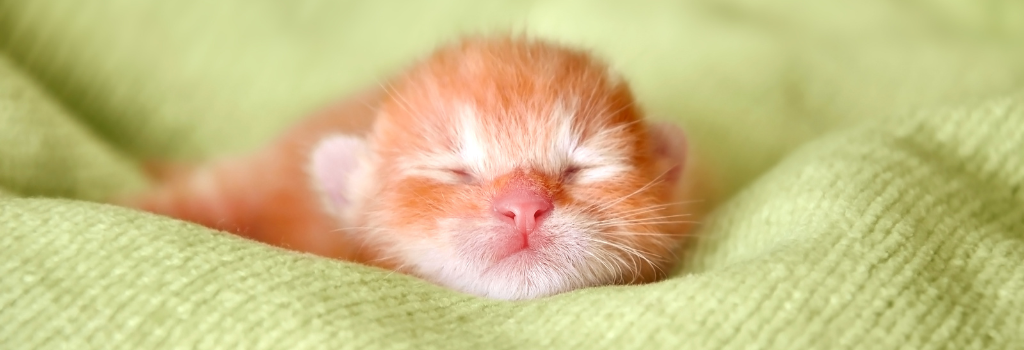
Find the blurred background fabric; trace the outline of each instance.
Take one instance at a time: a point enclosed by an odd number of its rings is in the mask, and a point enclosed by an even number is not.
[[[835,349],[1024,349],[1024,75],[1024,1],[878,0],[822,2],[805,0],[607,1],[254,1],[0,0],[0,297],[0,348],[150,349],[193,348],[298,349],[384,348]],[[254,150],[295,121],[337,99],[387,78],[440,44],[465,34],[524,33],[592,50],[626,75],[644,108],[656,118],[677,121],[686,129],[698,155],[709,162],[723,191],[722,204],[699,232],[706,237],[685,255],[686,264],[667,281],[643,286],[593,288],[535,301],[511,303],[474,299],[389,272],[286,252],[166,218],[94,203],[111,195],[148,185],[137,164],[145,158],[200,159]]]

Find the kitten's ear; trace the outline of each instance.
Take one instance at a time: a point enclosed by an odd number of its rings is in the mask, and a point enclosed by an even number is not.
[[[350,189],[352,185],[353,175],[360,165],[360,159],[366,150],[365,140],[358,137],[347,135],[338,135],[325,138],[314,147],[311,156],[310,171],[315,185],[319,190],[334,213],[344,210],[353,202],[350,196]]]
[[[664,177],[665,181],[673,186],[677,184],[683,172],[686,163],[688,150],[686,136],[684,132],[677,124],[663,121],[648,123],[648,128],[655,157],[660,170],[664,172]]]

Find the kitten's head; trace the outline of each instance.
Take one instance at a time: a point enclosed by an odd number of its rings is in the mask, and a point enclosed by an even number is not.
[[[672,264],[672,253],[682,233],[674,193],[683,162],[683,135],[676,126],[646,124],[626,84],[612,76],[608,68],[585,53],[538,41],[511,39],[468,40],[442,49],[388,88],[391,95],[382,103],[374,129],[366,141],[345,136],[325,140],[312,156],[315,177],[347,224],[363,227],[363,238],[402,270],[464,292],[500,299],[522,299],[544,296],[589,286],[654,280]]]

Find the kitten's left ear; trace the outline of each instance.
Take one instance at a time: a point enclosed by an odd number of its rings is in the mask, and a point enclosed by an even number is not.
[[[678,183],[683,172],[687,158],[688,147],[685,133],[677,124],[664,121],[648,123],[648,129],[656,162],[659,166],[660,171],[664,172],[663,176],[666,182],[674,186]]]
[[[338,214],[346,209],[352,203],[351,192],[353,175],[361,165],[360,158],[366,150],[365,140],[356,136],[346,135],[329,136],[321,141],[314,147],[311,156],[310,169],[315,185],[321,192],[333,213]]]

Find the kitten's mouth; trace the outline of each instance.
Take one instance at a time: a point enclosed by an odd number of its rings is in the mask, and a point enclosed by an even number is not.
[[[530,271],[552,267],[557,267],[555,261],[560,259],[552,254],[559,244],[556,240],[558,233],[547,227],[539,227],[526,235],[509,227],[500,226],[484,228],[478,231],[472,231],[464,237],[459,237],[458,248],[465,257],[469,258],[476,267],[480,277],[486,276],[503,280],[516,277]]]
[[[513,271],[519,271],[530,268],[541,263],[543,259],[540,253],[536,249],[530,248],[525,248],[505,255],[498,258],[480,273],[486,275],[494,273],[507,273]]]
[[[540,251],[551,244],[551,234],[545,230],[539,229],[526,235],[508,235],[507,238],[498,243],[493,246],[494,252],[494,258],[493,262],[496,264],[511,258],[520,258],[529,257],[536,258]]]
[[[511,259],[517,261],[528,258],[535,258],[538,253],[535,248],[527,245],[516,248],[503,250],[496,254],[492,266],[499,265]]]

